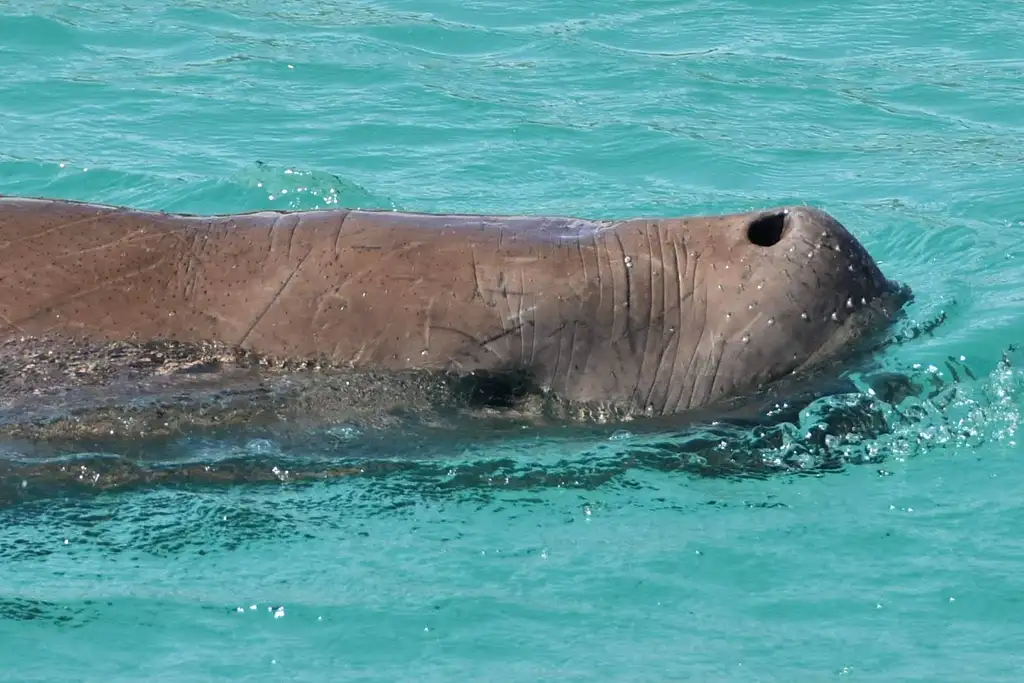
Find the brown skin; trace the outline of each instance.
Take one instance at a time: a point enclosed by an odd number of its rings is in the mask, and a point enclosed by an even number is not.
[[[765,384],[840,357],[860,335],[881,330],[906,299],[907,290],[895,290],[857,240],[829,215],[805,206],[720,216],[594,222],[575,218],[438,215],[361,211],[268,212],[208,217],[174,215],[64,201],[0,198],[0,342],[26,337],[57,336],[91,340],[152,339],[223,343],[282,358],[317,358],[357,369],[524,373],[535,386],[569,400],[620,406],[654,415],[675,414],[755,391]]]

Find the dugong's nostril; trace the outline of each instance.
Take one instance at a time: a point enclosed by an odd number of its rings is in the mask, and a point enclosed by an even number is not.
[[[786,220],[788,213],[783,211],[761,216],[749,223],[747,230],[747,238],[752,244],[763,247],[772,247],[781,240],[787,226]]]

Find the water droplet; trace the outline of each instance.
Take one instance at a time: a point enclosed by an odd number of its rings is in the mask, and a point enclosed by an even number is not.
[[[732,313],[731,312],[727,312],[725,315],[727,319],[731,319],[732,315]]]
[[[801,314],[802,319],[807,320],[809,319],[809,316],[806,311]]]
[[[852,298],[848,298],[846,302],[846,307],[849,309],[853,309],[854,305],[853,299]]]
[[[861,303],[862,305],[866,305],[866,300],[863,296],[861,299]]]
[[[625,256],[624,261],[626,268],[631,268],[632,266],[632,261],[631,257],[627,256]]]
[[[724,291],[724,285],[719,283],[718,288],[720,291]]]
[[[750,340],[750,335],[748,334],[744,334],[742,338],[743,343],[748,343]]]
[[[763,280],[762,282],[758,284],[757,289],[759,290],[763,289],[765,283]]]
[[[752,303],[748,304],[748,310],[753,310],[755,306],[755,303]]]
[[[833,311],[830,317],[834,321],[838,321],[839,319],[838,315],[836,311]]]
[[[850,272],[854,272],[855,269],[853,265],[851,264],[850,263],[847,267],[847,270]]]
[[[774,318],[769,318],[767,322],[769,326],[770,325],[773,325],[775,321]]]

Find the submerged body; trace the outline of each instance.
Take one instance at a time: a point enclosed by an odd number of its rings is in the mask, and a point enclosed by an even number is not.
[[[0,198],[0,342],[33,338],[81,340],[214,342],[278,358],[311,360],[360,371],[426,370],[455,375],[482,373],[520,377],[532,387],[570,401],[606,405],[646,415],[673,415],[754,392],[772,382],[844,357],[860,339],[884,329],[908,293],[885,278],[863,246],[828,214],[804,206],[708,217],[592,221],[573,218],[442,215],[347,210],[255,213],[206,217],[168,214],[56,200]]]

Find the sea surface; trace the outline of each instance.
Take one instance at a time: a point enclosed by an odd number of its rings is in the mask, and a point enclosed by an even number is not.
[[[70,455],[64,465],[82,472],[72,484],[51,487],[11,450],[0,454],[0,489],[22,491],[0,505],[0,681],[133,681],[702,681],[1020,681],[1024,670],[1024,469],[1020,458],[1024,308],[1024,5],[1019,2],[644,0],[631,1],[191,0],[2,0],[0,4],[0,194],[55,197],[197,213],[346,206],[446,212],[551,213],[603,218],[748,210],[790,202],[816,204],[837,216],[875,255],[886,273],[916,292],[898,342],[879,353],[878,362],[928,388],[896,404],[857,409],[838,423],[816,407],[769,434],[673,434],[667,441],[741,450],[770,467],[751,473],[710,471],[657,441],[622,430],[612,438],[520,436],[407,453],[399,441],[374,454],[244,439],[183,442],[174,458],[129,462],[116,452]],[[347,476],[292,477],[299,462],[308,469],[346,467]],[[105,486],[114,470],[135,472],[121,485]],[[222,482],[200,475],[220,466],[233,473]]]

